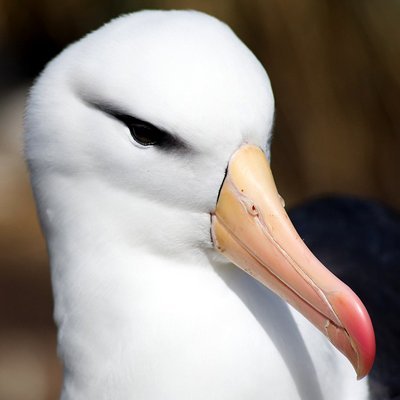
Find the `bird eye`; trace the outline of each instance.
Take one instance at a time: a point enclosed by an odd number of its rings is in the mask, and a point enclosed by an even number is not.
[[[170,148],[178,150],[179,149],[187,149],[186,143],[180,139],[164,130],[160,129],[153,125],[145,121],[139,119],[133,116],[122,113],[107,105],[99,104],[93,101],[88,101],[88,104],[105,113],[121,121],[129,130],[131,135],[136,142],[143,146],[158,146],[166,149]]]
[[[162,144],[165,138],[165,133],[151,125],[140,122],[127,121],[125,123],[129,129],[132,137],[138,143],[144,146],[158,145]]]
[[[146,122],[129,115],[121,114],[113,112],[113,115],[127,126],[129,130],[131,135],[136,142],[143,146],[162,145],[166,140],[168,135],[169,134]]]
[[[114,116],[122,122],[129,128],[131,135],[136,142],[143,146],[156,146],[167,149],[170,148],[176,149],[187,148],[184,142],[167,132],[145,121],[141,120],[129,115],[119,114],[114,114]]]

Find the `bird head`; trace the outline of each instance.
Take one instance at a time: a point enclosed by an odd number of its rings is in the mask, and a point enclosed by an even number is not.
[[[286,213],[272,176],[269,164],[269,146],[274,113],[274,100],[268,75],[258,60],[225,24],[202,13],[185,11],[146,11],[118,18],[70,46],[48,65],[32,89],[26,115],[26,153],[44,232],[51,232],[54,219],[66,224],[79,217],[72,212],[62,221],[65,210],[84,206],[93,216],[107,214],[122,230],[130,245],[143,247],[149,251],[172,254],[177,257],[183,253],[211,251],[221,254],[274,291],[302,313],[351,361],[359,377],[366,375],[372,365],[375,349],[373,330],[368,314],[358,297],[323,266],[311,253],[297,234]]]

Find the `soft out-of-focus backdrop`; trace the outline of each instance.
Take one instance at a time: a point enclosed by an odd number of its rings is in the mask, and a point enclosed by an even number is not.
[[[400,3],[396,0],[379,1],[277,0],[254,1],[236,0],[217,1],[203,0],[154,0],[146,1],[122,0],[118,2],[101,0],[20,0],[0,0],[0,398],[11,400],[57,399],[62,373],[55,354],[55,329],[52,322],[52,306],[50,282],[45,248],[36,217],[22,155],[22,122],[25,97],[30,84],[46,63],[65,46],[115,16],[144,8],[181,8],[205,11],[227,22],[259,58],[269,73],[276,99],[276,119],[272,163],[279,189],[289,206],[323,193],[344,193],[375,198],[398,209],[400,205],[399,164],[400,148]]]

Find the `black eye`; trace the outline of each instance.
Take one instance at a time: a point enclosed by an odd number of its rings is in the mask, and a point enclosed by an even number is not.
[[[156,146],[165,149],[186,149],[187,147],[185,143],[175,136],[164,130],[160,129],[153,125],[145,121],[143,121],[135,117],[129,115],[114,113],[113,116],[121,121],[128,127],[133,138],[136,142],[143,146]]]
[[[140,144],[146,146],[159,144],[162,142],[162,138],[163,134],[158,130],[152,127],[141,124],[131,124],[129,127],[132,137]]]
[[[183,150],[188,149],[186,143],[174,135],[147,122],[117,110],[112,106],[100,104],[94,101],[86,101],[89,105],[117,119],[127,126],[130,131],[131,135],[136,142],[143,146],[156,146],[165,149],[171,148],[176,150],[183,149]]]
[[[168,140],[170,135],[169,134],[146,122],[140,120],[131,116],[123,115],[115,115],[118,119],[122,121],[128,128],[134,140],[138,143],[144,146],[158,145],[160,146],[169,141]]]

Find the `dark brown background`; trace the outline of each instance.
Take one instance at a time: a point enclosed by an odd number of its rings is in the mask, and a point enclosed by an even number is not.
[[[55,331],[52,321],[51,289],[44,245],[37,222],[24,164],[21,155],[22,118],[26,91],[32,80],[48,61],[67,44],[120,13],[146,8],[191,8],[207,12],[227,22],[260,59],[269,73],[276,99],[277,111],[272,163],[279,188],[289,205],[297,204],[305,199],[325,193],[344,193],[375,198],[400,209],[399,167],[400,131],[400,3],[395,0],[337,0],[278,0],[256,1],[234,0],[226,1],[196,0],[132,1],[66,0],[58,2],[50,0],[26,1],[0,0],[0,398],[11,400],[57,399],[62,374],[55,355]]]

